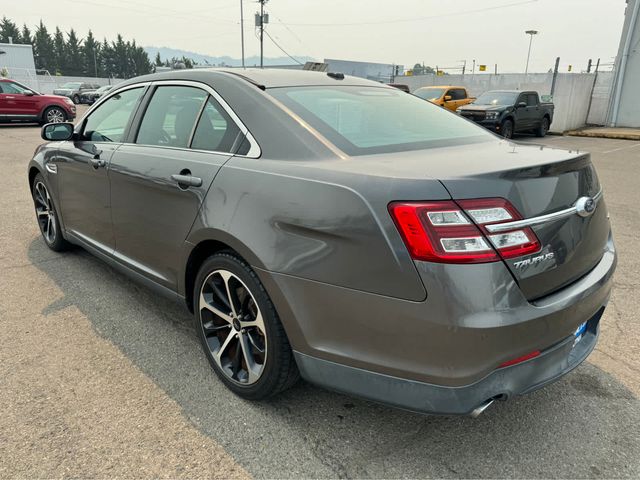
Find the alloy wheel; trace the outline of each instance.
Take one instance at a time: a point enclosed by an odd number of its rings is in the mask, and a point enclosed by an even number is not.
[[[39,182],[35,185],[33,194],[37,218],[42,234],[46,241],[50,244],[54,243],[57,232],[57,227],[55,213],[49,192],[46,187],[42,182]]]
[[[46,116],[47,118],[47,122],[50,123],[60,123],[64,121],[64,114],[61,109],[55,108],[53,108],[48,111]]]
[[[221,371],[231,380],[241,385],[251,385],[259,380],[266,364],[267,346],[266,330],[262,314],[254,297],[248,287],[235,275],[229,271],[220,269],[212,272],[204,281],[200,293],[198,306],[201,326],[210,354]]]

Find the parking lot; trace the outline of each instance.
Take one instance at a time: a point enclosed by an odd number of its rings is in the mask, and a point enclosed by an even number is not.
[[[562,380],[528,396],[495,404],[478,418],[422,416],[339,395],[302,383],[267,403],[248,403],[234,396],[215,377],[199,347],[189,312],[129,280],[80,248],[64,254],[51,253],[40,238],[26,177],[26,165],[41,140],[37,126],[0,126],[0,380],[0,477],[103,477],[107,476],[309,478],[396,477],[639,478],[640,474],[640,257],[635,250],[640,229],[640,190],[636,184],[640,167],[640,142],[555,136],[543,139],[520,137],[516,140],[591,152],[603,185],[620,256],[611,302],[603,318],[600,342],[586,363]]]

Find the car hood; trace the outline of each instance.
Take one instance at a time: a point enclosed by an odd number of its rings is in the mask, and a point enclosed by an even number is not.
[[[460,108],[461,110],[474,111],[496,111],[505,109],[509,107],[509,105],[485,105],[469,104]]]
[[[66,103],[68,100],[68,98],[64,96],[55,94],[56,91],[54,89],[54,94],[52,95],[47,95],[43,94],[39,95],[39,98],[50,101],[55,101],[62,102]]]

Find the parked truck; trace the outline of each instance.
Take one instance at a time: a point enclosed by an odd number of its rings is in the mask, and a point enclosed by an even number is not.
[[[457,113],[507,138],[512,138],[513,134],[519,132],[533,132],[539,137],[544,137],[548,131],[553,120],[554,104],[549,102],[541,102],[538,92],[532,91],[525,91],[505,90],[503,91],[490,91],[481,95],[472,103],[458,109]]]
[[[476,97],[470,97],[465,87],[457,86],[430,86],[420,88],[413,92],[413,94],[428,101],[454,112],[460,107],[468,104],[474,101]]]

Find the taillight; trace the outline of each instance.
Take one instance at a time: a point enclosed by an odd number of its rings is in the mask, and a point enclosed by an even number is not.
[[[501,258],[511,258],[528,254],[539,250],[540,244],[532,229],[527,228],[491,234],[485,229],[486,225],[501,223],[522,219],[521,215],[507,200],[499,198],[466,200],[457,203],[452,201],[422,202],[394,202],[389,205],[389,210],[413,259],[444,263],[483,263],[496,261]]]

